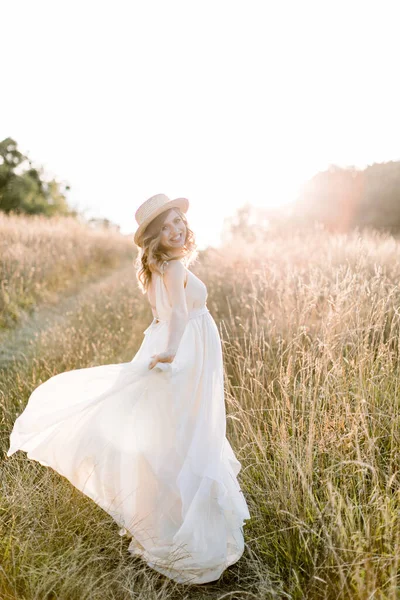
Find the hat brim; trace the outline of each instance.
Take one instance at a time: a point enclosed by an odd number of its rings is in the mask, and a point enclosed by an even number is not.
[[[189,207],[189,200],[186,198],[177,198],[166,203],[162,206],[157,209],[139,226],[134,235],[134,241],[137,246],[142,247],[142,236],[145,230],[150,223],[155,218],[163,212],[172,208],[179,208],[182,212],[186,213]]]

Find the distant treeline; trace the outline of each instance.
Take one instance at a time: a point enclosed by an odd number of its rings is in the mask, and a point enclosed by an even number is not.
[[[299,221],[318,221],[324,223],[327,228],[337,231],[345,231],[355,228],[372,228],[396,233],[400,233],[400,161],[371,164],[362,170],[353,167],[343,168],[333,165],[328,170],[318,173],[305,184],[295,206],[293,216]]]
[[[270,237],[272,233],[286,233],[300,229],[305,229],[321,224],[327,231],[346,232],[358,228],[359,230],[372,229],[383,231],[396,235],[400,235],[400,161],[384,163],[375,163],[362,170],[352,167],[344,168],[333,165],[326,171],[318,173],[303,185],[300,194],[294,203],[280,208],[261,207],[252,205],[250,198],[239,208],[234,216],[225,218],[222,239],[224,243],[231,243],[233,239],[239,238],[249,243],[260,242]]]
[[[298,227],[305,226],[319,222],[332,231],[347,231],[357,227],[361,229],[370,228],[384,230],[396,234],[400,233],[400,161],[392,161],[384,163],[375,163],[363,169],[352,167],[345,168],[332,165],[325,171],[318,173],[305,183],[297,200],[290,211],[265,209],[252,206],[250,197],[234,217],[227,217],[223,236],[227,238],[239,235],[248,241],[262,238],[271,228],[279,230],[294,226]],[[0,211],[7,213],[25,214],[64,215],[76,216],[80,213],[68,205],[66,195],[70,188],[67,184],[45,179],[42,168],[33,166],[31,160],[20,152],[15,141],[11,138],[6,138],[0,144]],[[102,225],[113,226],[107,219],[101,219]]]

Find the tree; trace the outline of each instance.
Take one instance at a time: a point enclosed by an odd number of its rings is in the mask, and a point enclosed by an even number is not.
[[[391,161],[386,163],[375,163],[362,170],[351,167],[343,168],[333,165],[327,170],[316,174],[304,185],[295,207],[295,216],[299,222],[320,221],[329,229],[336,231],[346,231],[355,227],[380,229],[396,233],[400,233],[400,161]]]
[[[11,138],[7,138],[0,142],[0,210],[8,213],[12,211],[18,214],[44,214],[48,216],[59,215],[77,216],[77,212],[68,206],[65,193],[70,189],[69,185],[59,183],[54,179],[46,181],[42,167],[34,167],[30,159],[22,154],[17,147],[17,143]]]

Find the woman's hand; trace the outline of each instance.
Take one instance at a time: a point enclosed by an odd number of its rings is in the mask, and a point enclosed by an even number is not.
[[[152,369],[158,362],[165,363],[172,363],[175,357],[175,353],[167,351],[159,354],[152,355],[151,358],[152,359],[149,365],[149,369]]]

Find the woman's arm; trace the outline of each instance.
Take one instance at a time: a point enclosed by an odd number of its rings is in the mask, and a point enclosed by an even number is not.
[[[188,321],[188,312],[184,285],[185,277],[185,269],[182,263],[176,260],[167,263],[164,275],[164,280],[167,290],[171,306],[171,317],[169,323],[168,339],[166,352],[175,355],[177,351]]]
[[[176,354],[188,321],[188,314],[184,284],[185,280],[185,268],[181,262],[173,260],[167,264],[164,274],[164,280],[171,306],[171,315],[168,327],[167,349],[162,353],[151,357],[152,359],[149,365],[149,369],[153,368],[157,362],[172,362]]]

